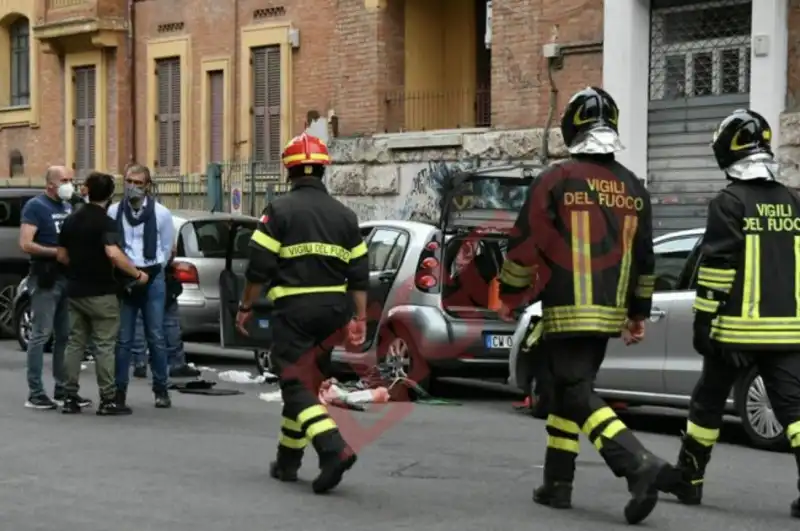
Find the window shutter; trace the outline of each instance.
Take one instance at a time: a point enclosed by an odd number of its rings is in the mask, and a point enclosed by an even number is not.
[[[30,104],[30,24],[28,19],[20,16],[8,29],[8,35],[10,42],[10,106],[25,106]]]
[[[267,121],[268,135],[268,159],[270,163],[270,172],[279,172],[280,157],[282,149],[281,140],[281,67],[280,46],[270,46],[267,51],[266,65],[267,77],[267,93],[268,117]]]
[[[75,99],[74,104],[74,167],[81,177],[93,169],[95,157],[95,128],[96,110],[95,106],[96,86],[96,70],[94,66],[78,67],[73,70],[73,78]]]
[[[221,162],[223,157],[224,145],[223,147],[224,137],[223,133],[224,129],[224,73],[222,70],[214,71],[208,73],[208,78],[210,98],[209,106],[210,104],[209,115],[210,119],[209,154],[210,162]]]
[[[281,149],[281,66],[280,45],[255,48],[252,50],[253,90],[253,155],[256,160],[265,164],[268,172],[276,174],[279,170]]]
[[[157,124],[157,141],[156,165],[163,172],[171,173],[180,171],[181,113],[180,58],[172,58],[160,59],[156,61],[157,86],[157,113],[155,117]]]
[[[260,162],[266,162],[267,154],[267,150],[266,135],[267,131],[266,110],[266,87],[267,83],[266,72],[266,47],[252,48],[251,62],[253,85],[253,105],[252,109],[253,129],[252,135],[253,140],[252,153],[254,160]]]

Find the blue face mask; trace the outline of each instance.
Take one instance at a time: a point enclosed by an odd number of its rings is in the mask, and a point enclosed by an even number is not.
[[[127,198],[133,201],[139,201],[143,200],[146,195],[145,190],[136,186],[128,185],[125,190],[125,194]]]

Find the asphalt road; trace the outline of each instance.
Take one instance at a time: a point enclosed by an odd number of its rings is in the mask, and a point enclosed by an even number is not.
[[[622,529],[621,509],[627,498],[624,482],[613,477],[587,442],[580,460],[573,511],[555,511],[532,504],[530,491],[540,480],[545,437],[542,422],[513,411],[509,404],[516,398],[493,387],[444,386],[442,394],[461,403],[456,406],[416,405],[407,410],[397,406],[353,415],[333,409],[352,444],[360,447],[360,459],[339,490],[327,496],[314,496],[309,489],[317,460],[309,454],[298,485],[279,484],[268,477],[267,466],[275,447],[280,404],[261,401],[257,396],[271,386],[237,385],[244,395],[215,397],[175,394],[173,410],[154,410],[146,382],[135,381],[129,396],[134,415],[121,418],[100,418],[90,413],[72,416],[23,409],[26,394],[24,355],[10,342],[0,342],[0,422],[3,428],[0,449],[0,529],[11,531],[174,531],[327,529],[341,531],[434,531],[541,530],[562,531]],[[707,482],[706,507],[689,508],[663,501],[643,526],[662,530],[771,530],[790,526],[788,504],[796,494],[794,458],[744,447],[740,430],[734,423],[724,428],[725,441],[716,450]],[[679,413],[666,418],[640,412],[624,417],[653,451],[672,460],[677,451],[683,422]],[[251,370],[251,363],[203,357],[196,363],[222,369]],[[92,367],[83,372],[86,396],[95,396]]]

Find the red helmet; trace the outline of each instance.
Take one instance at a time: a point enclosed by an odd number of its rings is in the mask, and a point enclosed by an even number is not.
[[[330,165],[330,156],[326,145],[323,141],[316,137],[303,133],[290,141],[285,148],[282,155],[282,162],[287,169],[297,166],[306,165]]]

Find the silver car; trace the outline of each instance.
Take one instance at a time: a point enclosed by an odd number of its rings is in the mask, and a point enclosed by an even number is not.
[[[335,366],[341,371],[360,370],[384,361],[396,376],[406,374],[423,387],[439,376],[459,376],[506,379],[514,324],[502,321],[488,303],[491,298],[487,286],[498,274],[504,258],[508,230],[512,227],[530,184],[539,169],[521,166],[505,166],[476,171],[463,177],[457,189],[444,197],[446,206],[438,223],[406,221],[372,221],[361,224],[362,235],[368,247],[370,276],[367,342],[363,349],[355,353],[338,346],[331,355]],[[269,308],[256,309],[250,336],[245,338],[235,330],[234,319],[243,280],[243,267],[234,265],[220,280],[227,298],[220,319],[224,347],[262,349],[262,368],[267,364],[269,335]],[[461,289],[466,285],[483,286],[472,290]]]
[[[654,240],[657,278],[650,321],[647,327],[645,340],[638,345],[626,346],[619,340],[611,341],[596,381],[596,391],[605,399],[628,404],[688,408],[693,390],[700,376],[703,358],[692,347],[693,305],[703,229],[695,229],[662,235]],[[786,444],[783,429],[773,413],[761,378],[753,367],[742,374],[727,403],[727,412],[741,418],[743,427],[754,446],[766,449],[783,449]],[[520,354],[520,347],[532,320],[541,317],[541,309],[538,303],[528,308],[519,322],[510,359],[510,384],[530,394],[535,394],[535,380],[533,376],[532,355]]]

